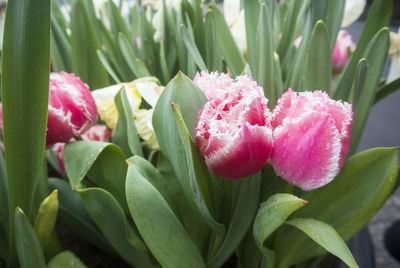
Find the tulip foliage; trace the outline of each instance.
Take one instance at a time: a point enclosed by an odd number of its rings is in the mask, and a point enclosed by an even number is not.
[[[311,267],[328,252],[338,257],[349,267],[359,267],[345,242],[358,233],[380,209],[397,186],[399,165],[397,148],[376,148],[357,153],[357,148],[371,107],[384,96],[398,89],[398,82],[386,83],[381,77],[390,44],[388,26],[393,4],[392,0],[374,0],[359,41],[355,46],[346,32],[340,29],[346,1],[310,0],[243,0],[236,18],[225,17],[219,7],[211,2],[205,10],[201,0],[163,1],[158,6],[145,1],[119,2],[108,0],[98,10],[92,1],[73,0],[69,9],[53,0],[22,1],[14,0],[7,7],[2,63],[2,102],[0,106],[0,125],[5,152],[0,152],[0,267],[87,267],[72,252],[63,249],[54,228],[57,217],[88,242],[134,267],[221,267],[230,259],[236,260],[238,267]],[[50,58],[55,73],[49,73]]]

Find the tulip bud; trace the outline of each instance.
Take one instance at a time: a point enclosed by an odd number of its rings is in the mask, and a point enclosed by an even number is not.
[[[341,73],[346,65],[348,61],[348,52],[349,50],[353,51],[355,50],[355,46],[354,42],[353,42],[350,34],[345,30],[340,30],[336,41],[332,56],[332,72],[336,75]]]
[[[51,73],[50,76],[49,97],[48,117],[46,143],[48,147],[58,142],[67,142],[74,136],[81,135],[97,121],[97,111],[95,103],[90,91],[86,84],[82,82],[79,78],[72,74],[62,72],[60,73]]]
[[[233,79],[229,75],[224,73],[218,74],[217,72],[209,73],[206,71],[202,71],[201,73],[197,73],[193,81],[203,92],[209,100],[215,97],[224,95],[229,87],[234,83]]]
[[[211,99],[207,102],[199,113],[199,118],[195,130],[195,143],[201,154],[206,164],[215,175],[225,178],[232,179],[238,179],[258,172],[266,163],[270,155],[272,144],[272,130],[270,126],[270,112],[267,105],[268,100],[264,97],[262,88],[250,77],[246,76],[240,76],[231,85],[224,89],[226,94]]]
[[[332,181],[339,172],[342,166],[348,151],[351,133],[353,114],[351,105],[345,102],[337,101],[330,99],[326,93],[320,91],[295,93],[290,88],[278,101],[276,106],[272,114],[271,124],[274,129],[274,146],[271,155],[271,162],[277,174],[289,182],[305,190],[311,190],[322,186]]]

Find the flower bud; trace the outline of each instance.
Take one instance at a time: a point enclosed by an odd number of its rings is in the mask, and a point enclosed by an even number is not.
[[[82,82],[79,78],[72,74],[62,72],[60,73],[51,73],[50,76],[49,97],[48,114],[47,130],[46,143],[48,147],[58,142],[66,142],[74,136],[77,136],[82,134],[97,121],[97,111],[95,103],[90,91],[86,84]]]
[[[340,170],[342,166],[348,151],[351,133],[353,115],[351,105],[347,103],[333,100],[325,93],[320,91],[295,93],[290,88],[278,101],[276,106],[272,114],[271,124],[274,129],[274,146],[271,155],[271,162],[277,174],[289,182],[305,190],[311,190],[322,186],[333,180]]]
[[[209,169],[217,176],[230,179],[238,179],[258,172],[266,163],[270,155],[272,144],[272,130],[270,126],[270,112],[267,106],[268,100],[264,97],[262,88],[250,77],[246,76],[241,76],[229,86],[223,89],[226,93],[210,99],[204,106],[199,113],[199,118],[195,130],[195,143]]]
[[[353,42],[350,34],[345,30],[340,30],[336,41],[332,56],[332,72],[336,75],[341,73],[345,67],[348,61],[348,50],[353,51],[355,50],[355,46],[354,42]]]

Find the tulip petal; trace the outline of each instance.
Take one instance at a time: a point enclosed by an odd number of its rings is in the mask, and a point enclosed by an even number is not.
[[[339,161],[341,149],[341,145],[339,131],[336,129],[334,120],[328,113],[315,111],[306,113],[301,117],[295,119],[287,118],[283,120],[283,124],[274,130],[274,145],[271,156],[271,162],[277,174],[291,183],[305,190],[311,190],[322,186],[332,181],[339,171]]]
[[[366,5],[366,0],[346,0],[345,9],[343,18],[342,23],[342,27],[346,27],[350,25],[360,17],[364,10]]]

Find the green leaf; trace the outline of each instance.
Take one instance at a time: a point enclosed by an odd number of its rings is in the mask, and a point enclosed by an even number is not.
[[[97,54],[100,61],[110,76],[111,76],[115,83],[120,83],[121,81],[121,80],[118,76],[114,71],[109,62],[107,58],[103,53],[101,50],[97,50]]]
[[[121,160],[125,158],[121,150],[116,145],[109,143],[105,142],[91,141],[79,141],[66,144],[64,151],[64,162],[67,176],[72,187],[79,188],[80,184],[84,177],[88,172],[95,162],[104,151],[111,153]]]
[[[237,181],[227,181],[226,183],[231,184],[232,190],[231,194],[230,207],[231,215],[228,221],[229,224],[223,241],[220,246],[217,242],[216,244],[219,248],[215,255],[213,255],[209,262],[209,267],[219,267],[223,265],[236,249],[248,230],[256,213],[259,202],[261,179],[259,174],[255,174],[245,178],[243,178]],[[228,195],[227,192],[224,193]]]
[[[52,1],[51,27],[51,42],[50,49],[51,58],[53,65],[54,69],[58,72],[63,70],[67,72],[71,72],[72,65],[71,60],[71,48],[70,41],[66,33],[60,24],[60,22],[55,18],[54,11],[54,7],[59,5],[54,1]]]
[[[43,250],[49,242],[54,229],[57,217],[59,205],[58,198],[58,190],[54,190],[48,197],[44,199],[39,208],[39,210],[36,216],[34,227],[35,232],[38,239]]]
[[[388,50],[390,45],[389,30],[386,27],[377,33],[371,41],[365,52],[364,56],[367,60],[369,64],[365,81],[363,87],[358,95],[359,99],[355,100],[357,104],[354,110],[354,116],[350,146],[350,155],[355,153],[362,135],[370,110],[373,105],[380,79],[381,74],[385,65]],[[381,53],[376,53],[377,50]]]
[[[393,0],[375,0],[372,5],[368,14],[368,16],[356,48],[343,73],[334,94],[335,99],[339,99],[346,100],[349,96],[352,84],[353,79],[356,69],[358,63],[361,58],[365,56],[365,52],[370,43],[370,42],[379,30],[388,25],[392,12]],[[386,57],[386,53],[381,52],[374,55],[377,56],[383,55]],[[368,62],[372,65],[369,59],[367,58]]]
[[[49,178],[49,186],[51,190],[58,189],[59,209],[59,214],[64,221],[76,232],[85,239],[97,247],[107,252],[112,251],[111,247],[98,229],[93,221],[92,221],[85,208],[83,202],[81,198],[77,192],[72,190],[71,186],[65,180],[54,178]]]
[[[107,15],[107,19],[109,20],[111,31],[115,35],[114,38],[117,38],[118,33],[122,33],[127,36],[128,36],[128,31],[126,23],[123,18],[120,11],[112,0],[110,2],[110,0],[104,3],[105,11]]]
[[[44,268],[46,267],[45,261],[40,243],[36,236],[34,231],[28,219],[23,212],[18,206],[15,210],[15,217],[14,221],[15,225],[15,241],[19,263],[22,268],[27,268],[31,267]]]
[[[272,268],[275,261],[275,253],[271,250],[264,246],[266,240],[278,227],[282,225],[289,216],[295,211],[305,205],[308,202],[290,194],[280,193],[272,196],[265,202],[261,204],[256,217],[254,221],[253,230],[253,234],[257,245],[259,249],[262,253],[264,258],[263,262],[269,263]]]
[[[165,46],[163,41],[160,41],[160,55],[161,71],[162,77],[165,84],[169,82],[170,78],[167,62],[167,60],[165,52]]]
[[[0,152],[0,213],[2,225],[0,222],[1,227],[0,228],[4,229],[5,236],[8,238],[9,232],[9,227],[8,225],[9,221],[8,200],[7,184],[6,167],[3,152]]]
[[[350,251],[345,243],[338,233],[330,225],[320,221],[314,219],[308,218],[297,218],[286,222],[286,224],[293,226],[304,232],[306,234],[313,240],[329,252],[338,257],[345,263],[350,267],[358,267]]]
[[[126,89],[123,87],[117,94],[114,98],[115,103],[118,111],[118,121],[113,137],[113,142],[119,146],[127,157],[135,155],[143,156],[143,153],[140,141],[137,132],[135,124],[133,117],[133,112],[127,96]]]
[[[342,21],[345,8],[345,0],[329,1],[331,0],[311,0],[311,15],[313,24],[317,23],[317,21],[322,20],[325,24],[328,35],[328,42],[332,51],[334,47],[336,40],[337,35],[340,29]]]
[[[207,37],[205,41],[206,51],[206,64],[208,68],[208,70],[222,72],[223,65],[222,58],[218,49],[217,42],[216,31],[216,27],[215,22],[212,18],[210,13],[207,13],[205,23],[205,27],[206,35]]]
[[[247,49],[250,68],[252,73],[255,74],[259,71],[256,66],[256,62],[258,61],[257,45],[257,37],[260,33],[260,29],[256,27],[260,24],[258,17],[260,13],[260,5],[258,0],[248,0],[244,2],[245,21],[246,33]],[[269,40],[273,41],[270,37]],[[256,28],[259,31],[255,31]]]
[[[136,77],[142,77],[149,76],[151,75],[148,69],[144,63],[139,59],[137,57],[132,46],[129,42],[126,36],[124,36],[121,32],[118,36],[118,43],[121,50],[121,52],[123,56],[126,60],[128,65],[133,73],[134,73]]]
[[[227,64],[229,70],[234,77],[240,75],[243,71],[245,67],[245,62],[243,56],[240,51],[223,16],[220,10],[214,5],[210,3],[207,13],[212,14],[208,17],[213,19],[216,27],[217,44],[222,55]]]
[[[273,108],[275,106],[277,98],[276,90],[274,82],[274,49],[273,38],[270,37],[273,35],[271,22],[272,18],[271,14],[264,3],[261,6],[258,22],[256,41],[256,49],[257,53],[256,64],[256,68],[253,73],[260,86],[264,87],[264,92],[269,101],[270,108]]]
[[[137,233],[127,221],[125,214],[115,198],[108,192],[100,188],[90,188],[83,190],[79,190],[78,192],[81,197],[90,216],[109,242],[120,255],[125,260],[132,265],[139,267],[155,267],[150,258],[149,253],[145,245]]]
[[[14,245],[14,214],[16,207],[20,207],[30,219],[33,219],[33,209],[36,187],[42,174],[46,139],[47,111],[49,88],[50,36],[50,0],[21,0],[19,1],[10,1],[7,6],[4,29],[3,47],[2,52],[1,92],[3,115],[5,156],[8,192],[10,244],[10,251],[9,266],[17,266]]]
[[[400,90],[400,78],[397,79],[381,87],[378,91],[375,98],[374,103],[375,104],[382,100],[388,96],[394,93],[399,90]]]
[[[322,21],[318,21],[315,25],[314,29],[311,36],[310,44],[308,50],[306,54],[307,63],[306,80],[306,89],[312,91],[317,90],[321,90],[330,93],[331,83],[332,66],[331,59],[331,52],[329,36],[327,29]]]
[[[398,170],[398,152],[397,148],[377,148],[361,152],[353,156],[346,161],[340,174],[329,184],[321,188],[306,193],[301,197],[309,203],[292,216],[300,218],[313,218],[331,225],[346,242],[367,224],[370,220],[379,210],[389,197],[396,182],[396,178]],[[283,227],[275,234],[274,245],[277,255],[277,259],[281,266],[294,264],[323,253],[322,249],[310,242],[309,238],[293,229]]]
[[[109,82],[107,73],[99,59],[96,51],[100,48],[92,22],[89,18],[87,10],[84,1],[74,0],[72,5],[71,16],[71,44],[72,66],[73,72],[89,85],[90,89],[93,90],[98,88],[102,88],[110,84]]]
[[[193,33],[189,32],[188,28],[183,25],[180,26],[180,31],[184,42],[191,56],[199,68],[203,71],[207,70],[206,64],[205,64],[203,59],[198,49],[194,40]]]
[[[153,254],[163,267],[206,267],[198,249],[189,237],[187,233],[163,197],[151,183],[139,173],[134,165],[129,165],[126,183],[126,189],[128,204],[132,216],[138,228],[140,233]]]
[[[68,250],[62,252],[58,254],[50,260],[47,266],[47,268],[85,268],[88,266],[86,266],[76,257],[74,253]]]

